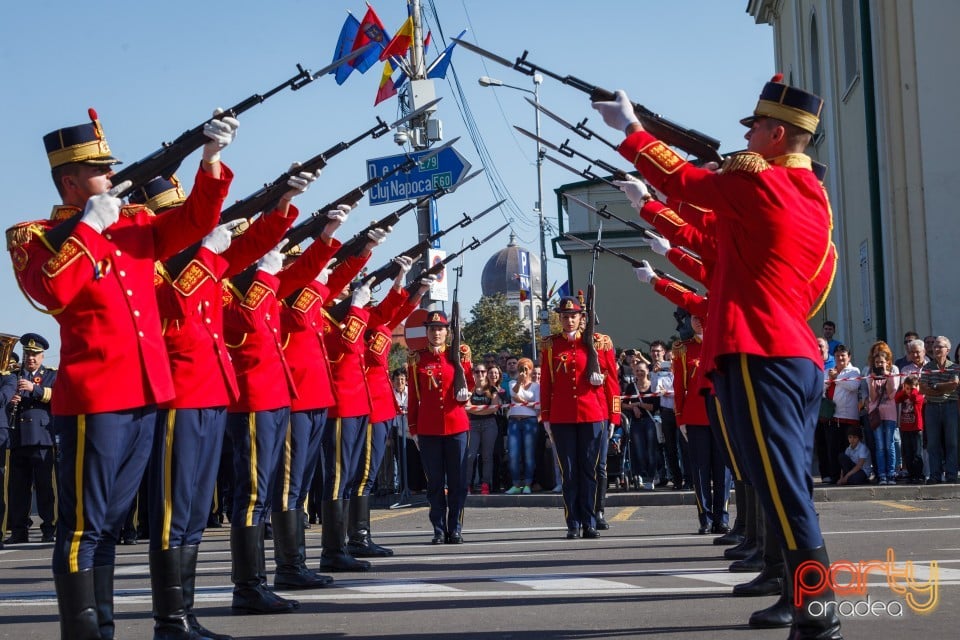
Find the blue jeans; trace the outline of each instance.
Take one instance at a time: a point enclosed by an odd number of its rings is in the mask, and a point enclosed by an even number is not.
[[[632,447],[633,475],[642,477],[644,482],[654,482],[657,474],[657,456],[659,452],[656,431],[656,423],[653,418],[647,416],[639,418],[634,417],[630,423],[630,438]]]
[[[939,403],[928,402],[924,408],[924,429],[926,433],[930,473],[930,478],[937,481],[941,480],[944,470],[948,481],[952,482],[956,480],[958,471],[958,407],[956,402],[950,401]]]
[[[537,419],[533,416],[527,417],[510,417],[508,422],[507,439],[507,445],[511,478],[514,486],[522,487],[532,485],[534,477],[536,454]]]
[[[881,480],[895,480],[896,476],[896,469],[895,464],[896,460],[894,442],[894,433],[896,430],[896,422],[889,420],[883,420],[878,428],[873,431],[875,442],[877,474]]]

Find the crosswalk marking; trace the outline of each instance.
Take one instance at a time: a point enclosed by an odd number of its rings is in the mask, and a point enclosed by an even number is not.
[[[640,589],[644,587],[616,581],[591,578],[573,577],[548,577],[546,578],[516,579],[505,579],[495,578],[495,581],[509,584],[513,584],[526,587],[535,591],[578,591],[583,592],[587,591],[606,590],[613,588],[632,590]]]

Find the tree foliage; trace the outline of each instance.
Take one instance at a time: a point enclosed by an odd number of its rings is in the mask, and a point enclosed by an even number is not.
[[[495,352],[506,349],[515,354],[529,353],[530,333],[524,326],[515,309],[508,304],[506,298],[502,293],[491,296],[482,296],[470,311],[471,317],[470,321],[464,324],[462,332],[464,342],[470,346],[475,358],[484,353]]]

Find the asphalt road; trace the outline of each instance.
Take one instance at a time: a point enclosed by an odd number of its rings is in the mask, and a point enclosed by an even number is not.
[[[232,616],[228,529],[209,529],[200,551],[197,610],[207,627],[236,637],[291,640],[311,638],[459,638],[536,638],[574,640],[609,638],[765,639],[786,637],[786,630],[752,631],[745,624],[750,612],[773,601],[729,596],[731,585],[753,576],[729,573],[712,536],[697,536],[694,506],[625,504],[607,509],[612,528],[596,540],[565,540],[561,510],[544,505],[546,496],[533,496],[526,506],[495,508],[467,507],[463,545],[431,545],[426,509],[418,506],[374,511],[375,539],[397,551],[395,557],[374,561],[373,572],[339,575],[331,588],[293,594],[303,604],[296,613],[274,616]],[[940,638],[955,637],[960,619],[960,503],[957,499],[915,500],[863,491],[845,494],[846,500],[817,502],[832,561],[884,561],[891,549],[899,570],[911,562],[913,582],[905,593],[892,589],[880,564],[866,576],[870,603],[883,602],[889,612],[844,617],[845,638]],[[49,566],[50,544],[30,543],[0,550],[0,638],[58,638],[57,612]],[[146,543],[117,549],[117,639],[152,638]],[[320,531],[316,525],[307,532],[311,565],[319,560]],[[866,600],[867,595],[852,594],[841,598],[851,604]],[[915,609],[933,603],[931,613],[917,614]],[[272,571],[272,551],[268,551],[268,571]]]

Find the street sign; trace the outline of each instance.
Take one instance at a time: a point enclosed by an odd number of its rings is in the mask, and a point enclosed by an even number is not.
[[[524,250],[520,250],[518,253],[518,272],[517,277],[519,281],[519,289],[529,295],[531,291],[530,264],[530,255],[528,251]]]
[[[431,193],[440,188],[453,186],[468,172],[471,166],[467,160],[452,147],[448,147],[408,173],[401,172],[371,187],[368,193],[370,206],[418,198]],[[385,174],[407,160],[407,154],[367,160],[367,175],[371,179]],[[427,150],[410,154],[415,160],[431,152]]]
[[[426,329],[423,325],[427,318],[428,310],[424,309],[415,309],[405,321],[404,332],[404,339],[410,352],[427,348],[428,344],[426,337]]]
[[[430,299],[434,301],[445,301],[449,300],[446,276],[446,269],[445,266],[432,285],[428,294]],[[446,251],[438,249],[428,249],[427,258],[428,268],[442,261],[446,258]]]

